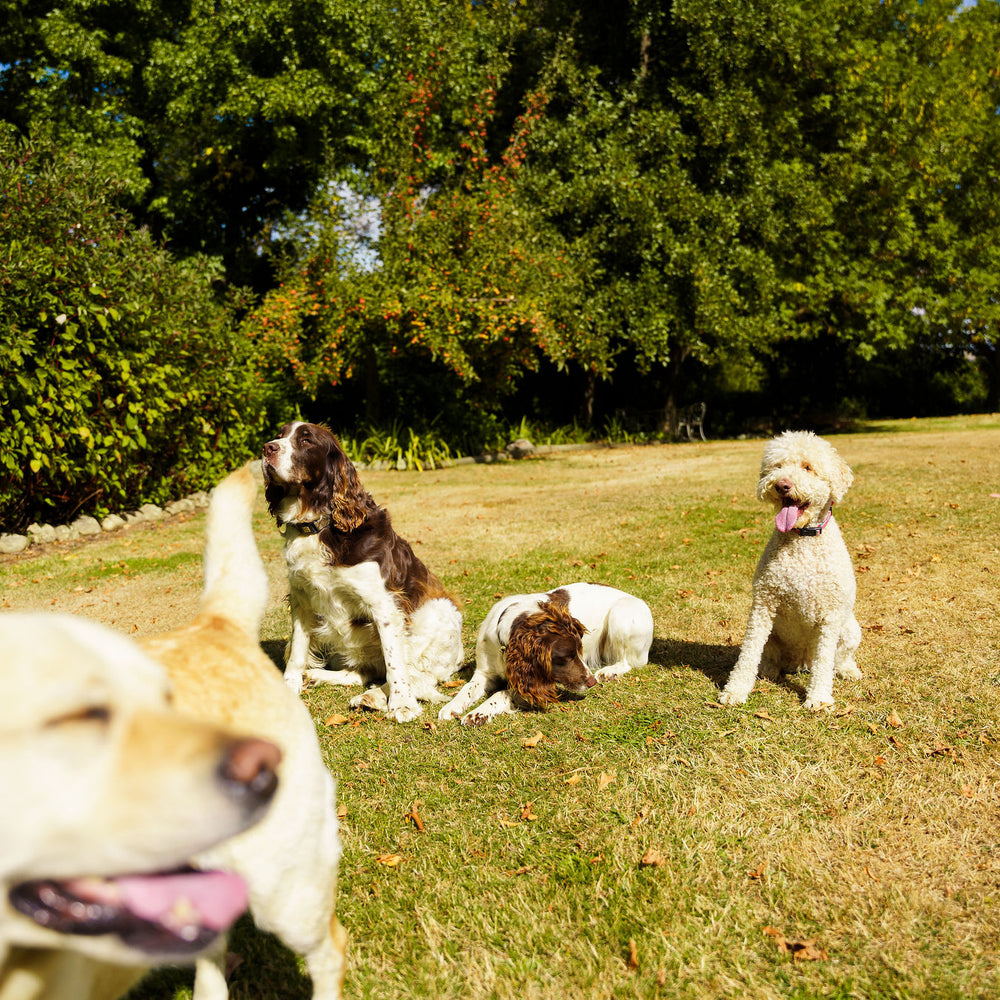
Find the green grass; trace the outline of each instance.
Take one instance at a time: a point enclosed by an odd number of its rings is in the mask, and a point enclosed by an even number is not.
[[[817,717],[801,711],[802,678],[759,684],[745,709],[719,709],[714,701],[742,640],[754,564],[771,528],[771,515],[753,499],[760,441],[601,449],[542,459],[416,474],[366,473],[362,478],[415,549],[457,595],[464,612],[468,676],[476,628],[497,595],[586,579],[621,586],[650,602],[657,628],[649,667],[545,713],[525,713],[473,731],[437,721],[433,710],[406,727],[347,710],[348,690],[320,687],[305,694],[345,809],[339,913],[351,936],[345,996],[465,998],[984,998],[998,996],[1000,925],[1000,636],[995,625],[999,596],[1000,419],[992,417],[894,423],[832,439],[856,472],[856,484],[837,513],[858,574],[863,681],[836,686],[837,710]],[[55,607],[153,631],[183,621],[197,594],[201,515],[129,534],[0,564],[5,605]],[[244,959],[230,981],[233,1000],[301,1000],[310,988],[287,952],[244,920],[230,945]],[[279,538],[261,513],[257,536],[275,586],[263,637],[265,649],[278,659],[288,626]],[[135,991],[135,1000],[190,997],[190,973],[156,973]],[[779,950],[768,926],[792,941],[813,941],[826,958],[798,962]],[[345,726],[322,724],[333,712],[353,717]],[[423,833],[406,817],[416,807]]]

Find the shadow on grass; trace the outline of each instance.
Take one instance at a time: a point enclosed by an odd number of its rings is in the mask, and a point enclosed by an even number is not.
[[[278,995],[289,1000],[308,1000],[312,995],[311,981],[300,969],[297,957],[273,936],[258,930],[249,916],[245,914],[232,929],[227,949],[230,962],[237,961],[229,977],[230,1000],[248,1000],[252,997]],[[154,972],[141,981],[141,995],[144,1000],[173,1000],[179,991],[191,988],[194,976],[192,969],[176,968],[165,968]]]
[[[650,652],[650,660],[666,668],[684,667],[699,671],[720,688],[725,682],[739,655],[739,647],[719,644],[709,644],[678,639],[658,639],[653,640]]]

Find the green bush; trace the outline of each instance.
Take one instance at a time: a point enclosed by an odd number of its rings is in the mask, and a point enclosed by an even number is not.
[[[220,303],[212,288],[219,275],[216,263],[204,257],[176,260],[112,206],[115,183],[84,157],[45,143],[31,145],[16,138],[10,129],[0,128],[0,443],[0,531],[22,530],[30,521],[64,521],[79,513],[97,514],[170,499],[212,484],[226,469],[255,451],[263,433],[258,383],[232,322],[233,303]]]

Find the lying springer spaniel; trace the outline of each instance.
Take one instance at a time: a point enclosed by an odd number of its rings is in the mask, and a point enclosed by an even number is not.
[[[278,437],[264,445],[262,461],[266,498],[270,512],[284,529],[293,630],[285,652],[285,680],[298,693],[305,680],[342,685],[386,683],[353,699],[351,705],[383,710],[397,722],[410,721],[423,711],[418,701],[442,701],[435,684],[450,677],[462,663],[461,613],[440,582],[415,555],[410,545],[393,530],[388,512],[377,504],[361,484],[353,465],[327,427],[297,421],[283,426]]]
[[[516,711],[518,707],[544,708],[558,699],[560,690],[581,694],[600,681],[611,680],[647,663],[653,632],[653,619],[644,601],[612,587],[576,582],[547,593],[506,597],[492,607],[481,627],[477,639],[475,673],[457,696],[440,710],[438,719],[461,718],[462,725],[480,725],[502,714]],[[469,710],[484,697],[485,701],[474,711]]]

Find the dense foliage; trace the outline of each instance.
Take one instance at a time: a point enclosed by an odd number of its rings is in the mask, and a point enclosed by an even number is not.
[[[400,426],[466,451],[495,441],[509,418],[525,413],[557,422],[661,428],[679,404],[707,398],[715,421],[737,430],[755,417],[785,423],[931,409],[1000,408],[1000,231],[1000,4],[995,0],[818,0],[806,5],[757,0],[542,0],[528,5],[486,0],[246,0],[75,1],[58,9],[0,0],[8,28],[0,40],[0,116],[40,149],[58,135],[69,188],[101,194],[85,226],[111,218],[128,238],[90,241],[91,255],[128,282],[113,305],[95,291],[68,303],[56,256],[77,267],[78,195],[60,192],[45,213],[59,239],[19,239],[11,207],[38,196],[35,183],[16,185],[24,156],[6,154],[4,251],[18,266],[4,277],[11,329],[60,342],[134,322],[159,344],[171,342],[169,295],[183,297],[192,334],[254,370],[268,396],[248,396],[241,375],[219,381],[215,406],[240,410],[234,435],[245,433],[248,399],[269,422],[298,411],[356,433],[373,422]],[[18,348],[4,360],[28,382],[11,424],[25,421],[29,396],[69,370]],[[151,271],[124,265],[122,254],[157,260],[180,279],[153,287]],[[241,286],[253,293],[233,340],[224,301]],[[136,401],[135,417],[147,440],[162,417],[159,402]],[[57,494],[70,466],[95,463],[77,447],[43,487]],[[111,338],[94,378],[106,379],[119,341]],[[174,445],[163,462],[188,463]]]
[[[98,164],[50,145],[26,146],[0,129],[0,410],[5,416],[0,428],[0,530],[23,528],[31,519],[64,521],[77,512],[120,511],[143,500],[167,500],[213,484],[232,462],[250,457],[260,439],[262,419],[259,390],[242,341],[234,333],[231,310],[219,304],[213,289],[219,268],[203,257],[176,260],[106,202],[109,179]]]

